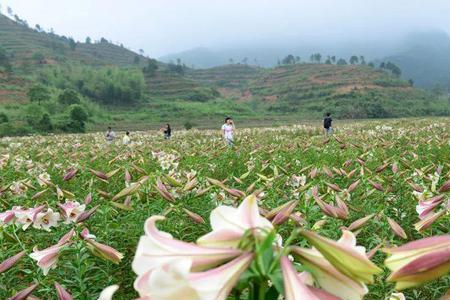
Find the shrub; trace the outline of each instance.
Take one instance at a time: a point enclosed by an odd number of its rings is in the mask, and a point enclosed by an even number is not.
[[[184,123],[184,128],[187,130],[193,129],[192,128],[196,125],[190,122],[191,121],[187,121]]]
[[[9,118],[8,117],[4,112],[0,112],[0,124],[9,122]]]
[[[78,93],[74,90],[70,89],[66,89],[59,95],[58,100],[61,104],[66,105],[80,104],[80,97]]]
[[[82,106],[75,104],[76,105],[72,105],[70,111],[70,116],[71,120],[81,122],[83,123],[87,121],[88,119],[88,115],[87,113]]]

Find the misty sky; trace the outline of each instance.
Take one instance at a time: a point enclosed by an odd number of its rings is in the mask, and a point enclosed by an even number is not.
[[[262,43],[276,43],[301,37],[316,40],[328,39],[335,40],[378,38],[386,35],[393,36],[417,29],[440,28],[450,33],[450,0],[316,0],[312,1],[298,0],[144,0],[0,0],[3,13],[9,5],[21,18],[25,19],[32,25],[39,24],[46,29],[53,28],[57,34],[70,36],[83,41],[87,35],[96,40],[103,37],[114,42],[119,42],[135,50],[142,48],[152,57],[158,57],[165,54],[177,52],[200,46],[214,48]]]

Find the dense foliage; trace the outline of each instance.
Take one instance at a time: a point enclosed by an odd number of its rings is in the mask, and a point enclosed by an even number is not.
[[[171,140],[164,140],[160,132],[131,133],[131,146],[121,145],[121,132],[114,143],[108,145],[103,134],[15,138],[0,139],[0,169],[1,173],[0,212],[7,212],[15,206],[38,209],[52,217],[47,223],[22,220],[10,223],[3,214],[0,219],[9,225],[0,226],[0,262],[21,252],[21,257],[15,265],[0,276],[0,298],[5,299],[34,283],[38,284],[33,295],[42,299],[57,299],[54,284],[58,282],[77,299],[96,299],[102,289],[111,284],[121,285],[114,299],[133,299],[137,297],[132,284],[136,277],[131,268],[139,238],[143,235],[143,223],[149,216],[164,215],[167,221],[158,223],[158,229],[171,233],[175,238],[193,242],[211,230],[207,221],[211,211],[219,205],[238,206],[246,195],[258,194],[262,214],[268,218],[271,210],[289,202],[295,204],[284,219],[285,225],[275,225],[284,242],[305,248],[311,246],[311,241],[300,236],[288,239],[290,232],[296,228],[312,231],[334,240],[338,239],[344,226],[356,234],[358,245],[364,246],[377,266],[382,267],[386,256],[377,249],[397,246],[426,237],[449,234],[450,221],[447,201],[441,201],[432,209],[437,215],[433,222],[420,220],[416,206],[433,197],[448,198],[450,189],[449,119],[429,119],[412,121],[366,122],[347,124],[335,124],[336,135],[325,139],[318,128],[307,126],[288,126],[277,128],[242,129],[237,132],[235,148],[227,149],[216,131],[176,131]],[[408,300],[437,299],[447,292],[450,285],[449,274],[428,283],[402,291]],[[377,275],[364,299],[386,299],[395,291],[394,284],[385,280],[390,272],[383,267],[383,274]],[[40,270],[36,262],[37,252],[59,242],[61,247],[51,268]],[[246,299],[247,292],[238,285],[232,299]],[[273,288],[280,288],[279,282],[273,281]],[[15,207],[18,217],[21,209]],[[57,221],[55,212],[61,215]]]

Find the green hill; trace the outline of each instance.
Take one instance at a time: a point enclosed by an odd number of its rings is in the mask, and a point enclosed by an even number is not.
[[[176,125],[197,126],[218,123],[225,115],[232,115],[245,121],[291,119],[320,118],[328,110],[338,118],[401,117],[425,115],[448,115],[450,111],[446,99],[435,99],[431,94],[413,87],[408,83],[387,72],[363,65],[299,64],[281,66],[274,68],[263,68],[242,64],[232,64],[206,69],[192,69],[180,64],[165,64],[141,55],[103,39],[99,42],[79,43],[69,38],[30,28],[24,21],[13,21],[0,14],[0,114],[6,114],[8,122],[0,124],[0,135],[55,131],[80,131],[103,127],[107,124],[122,128],[140,129],[159,126],[162,122],[170,122]]]

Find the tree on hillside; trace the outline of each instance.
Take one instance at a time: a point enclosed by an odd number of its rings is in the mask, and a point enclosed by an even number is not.
[[[7,12],[10,17],[14,16],[13,15],[13,11],[12,8],[8,6],[7,8]]]
[[[45,55],[43,53],[39,52],[35,52],[32,57],[38,64],[44,64],[45,62]]]
[[[331,62],[334,63],[336,62],[336,56],[331,56]]]
[[[139,54],[143,56],[144,54],[145,53],[143,49],[139,49]]]
[[[414,82],[413,79],[409,79],[408,82],[412,88],[414,86]]]
[[[4,48],[0,47],[0,66],[7,67],[5,66],[9,65],[9,59],[8,54],[6,50]]]
[[[70,37],[68,40],[69,42],[69,46],[71,50],[75,50],[77,45],[77,44],[74,39]]]
[[[0,124],[9,122],[9,118],[8,117],[4,112],[0,112]]]
[[[332,64],[332,63],[330,55],[328,55],[326,60],[325,63],[326,64]]]
[[[143,68],[143,72],[149,76],[152,77],[156,74],[156,70],[158,69],[158,65],[156,60],[154,59],[149,59],[148,62],[147,66]]]
[[[50,99],[50,92],[47,87],[41,84],[35,84],[29,89],[27,94],[30,101],[33,102],[38,102],[38,106],[39,104],[40,106],[41,102],[46,101]]]
[[[361,55],[359,59],[360,60],[360,64],[362,65],[366,65],[365,57]]]
[[[320,53],[316,53],[315,55],[314,53],[314,59],[317,63],[321,63],[322,55]]]
[[[140,56],[136,55],[133,60],[133,62],[135,65],[139,65],[140,61]]]
[[[70,107],[69,115],[70,117],[70,121],[66,126],[66,130],[72,132],[85,132],[85,123],[88,119],[88,115],[82,106],[75,104]]]
[[[314,54],[311,54],[310,57],[310,62],[313,63],[315,59],[315,58]]]
[[[386,69],[390,71],[391,71],[392,74],[398,77],[400,77],[402,73],[401,69],[396,65],[390,61],[386,63],[385,68]]]
[[[379,66],[380,69],[385,69],[386,65],[385,62],[381,62]]]
[[[53,125],[51,121],[50,116],[48,113],[44,113],[38,123],[36,127],[35,125],[36,129],[37,129],[42,132],[49,132],[53,130]]]
[[[35,28],[38,32],[42,32],[43,31],[40,25],[38,23],[37,25],[36,23]]]
[[[87,44],[91,44],[92,42],[91,38],[88,36],[87,38],[86,36],[85,43]]]
[[[185,69],[183,65],[179,64],[168,63],[168,70],[171,72],[176,73],[182,75],[184,75],[184,69]]]
[[[181,65],[182,63],[181,58],[177,58],[177,65]]]
[[[65,89],[58,97],[59,104],[60,103],[64,105],[68,105],[79,104],[80,102],[80,97],[78,93],[74,90],[70,89]]]
[[[359,64],[358,63],[359,61],[358,56],[354,55],[352,56],[351,56],[349,61],[351,65]]]
[[[341,58],[337,61],[337,65],[347,65],[347,61],[345,59]]]
[[[295,64],[295,59],[293,55],[291,54],[287,55],[282,61],[282,64],[287,65],[291,64]]]
[[[234,63],[234,59],[232,58],[229,59],[229,64],[233,64]]]
[[[296,63],[300,63],[301,60],[300,56],[296,56],[295,59]]]
[[[375,68],[375,64],[373,62],[369,62],[368,65],[369,67],[374,68]]]

